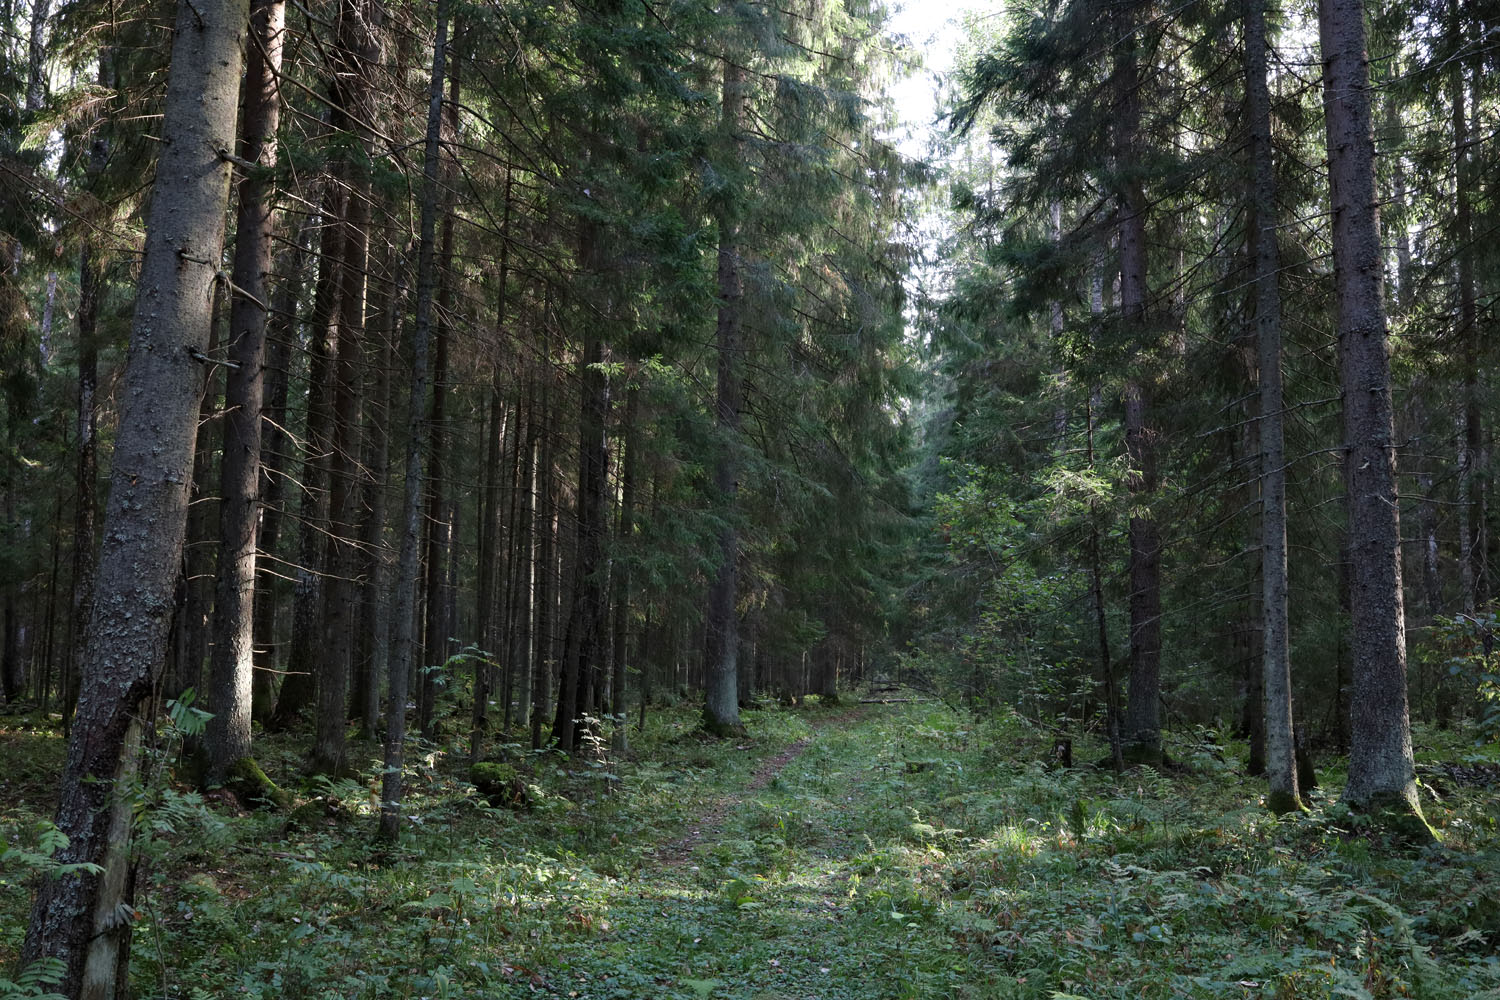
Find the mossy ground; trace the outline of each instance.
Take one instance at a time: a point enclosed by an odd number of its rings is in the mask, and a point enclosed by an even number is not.
[[[935,705],[900,705],[836,713],[818,708],[746,712],[746,738],[715,741],[698,732],[696,712],[656,712],[627,760],[586,762],[510,748],[534,799],[529,813],[493,808],[470,785],[462,746],[428,748],[411,759],[412,823],[396,848],[372,838],[374,797],[363,782],[326,783],[305,792],[329,807],[283,833],[275,816],[201,813],[214,835],[205,838],[184,809],[150,856],[139,907],[135,976],[143,996],[340,997],[816,998],[1419,997],[1468,1000],[1500,987],[1500,806],[1494,789],[1450,787],[1440,801],[1430,789],[1423,808],[1445,835],[1446,847],[1417,849],[1393,840],[1315,792],[1308,812],[1277,819],[1264,807],[1261,785],[1235,775],[1236,749],[1169,741],[1181,772],[1062,770],[1049,766],[1051,734],[1014,717],[980,723]],[[26,898],[11,872],[0,906],[0,962],[15,958]],[[278,737],[257,750],[270,774],[295,776],[302,740]],[[4,804],[7,842],[23,842],[37,807],[11,800]],[[55,764],[55,733],[23,736],[27,767]],[[1455,738],[1421,752],[1447,761],[1466,751]],[[1104,755],[1098,745],[1080,748],[1080,760]]]

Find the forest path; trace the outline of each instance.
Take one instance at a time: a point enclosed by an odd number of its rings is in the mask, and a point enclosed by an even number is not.
[[[685,835],[665,845],[654,854],[653,863],[661,868],[668,869],[685,865],[700,845],[720,834],[730,813],[743,802],[744,798],[763,789],[790,764],[800,757],[815,740],[818,733],[834,727],[847,726],[859,718],[865,706],[860,705],[842,713],[813,720],[811,724],[813,734],[795,741],[763,761],[753,771],[748,782],[738,792],[717,796],[691,823],[691,828]]]
[[[859,707],[810,719],[814,732],[785,742],[729,786],[720,786],[674,839],[657,848],[639,841],[638,864],[600,887],[583,918],[589,933],[547,941],[527,967],[541,971],[551,994],[584,998],[722,998],[726,1000],[863,1000],[950,995],[963,976],[951,936],[938,935],[914,909],[932,910],[934,901],[902,874],[896,886],[888,873],[914,863],[934,872],[942,857],[921,817],[934,798],[954,793],[963,777],[910,757],[933,752],[919,732],[921,712],[905,706],[877,711]]]

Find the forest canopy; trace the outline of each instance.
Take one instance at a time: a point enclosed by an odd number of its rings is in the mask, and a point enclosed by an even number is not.
[[[137,879],[163,830],[151,809],[289,816],[364,794],[381,851],[414,842],[439,772],[493,811],[574,800],[537,782],[592,766],[607,781],[669,749],[658,728],[691,719],[703,739],[792,748],[856,722],[824,720],[790,743],[795,709],[887,701],[942,705],[936,746],[954,719],[1052,744],[1052,764],[1104,773],[1183,774],[1241,743],[1256,805],[1291,824],[1345,821],[1394,849],[1434,849],[1470,821],[1423,780],[1424,734],[1470,755],[1450,777],[1500,770],[1492,483],[1495,159],[1494,10],[1485,0],[1294,5],[1021,0],[959,13],[932,38],[878,0],[806,3],[286,0],[0,0],[0,617],[0,745],[46,769],[48,789],[0,818],[37,842],[7,850],[31,916],[0,950],[29,974],[14,995],[128,996]],[[896,88],[935,67],[938,110],[918,111]],[[1078,798],[1073,839],[1093,829]]]

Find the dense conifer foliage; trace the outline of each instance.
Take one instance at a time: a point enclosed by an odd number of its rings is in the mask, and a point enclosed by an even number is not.
[[[957,53],[925,155],[895,138],[922,123],[892,93],[923,61],[881,0],[789,3],[281,0],[0,0],[0,742],[19,788],[0,813],[6,889],[0,996],[265,995],[769,995],[767,981],[687,948],[747,920],[768,941],[772,884],[849,923],[827,934],[795,906],[775,910],[851,977],[846,952],[869,937],[874,981],[825,989],[799,964],[796,995],[987,995],[974,976],[1028,997],[1085,994],[1094,953],[1115,995],[1478,996],[1498,983],[1472,950],[1495,945],[1492,777],[1500,734],[1491,492],[1496,100],[1488,0],[1302,5],[1025,0],[956,13]],[[1305,954],[1276,966],[1273,941],[1178,903],[1193,878],[1221,912],[1276,875],[1279,854],[1298,859],[1263,919],[1303,921]],[[1079,904],[1039,918],[1017,887],[1047,865],[1079,879]],[[612,950],[611,925],[706,892],[719,902]],[[266,947],[245,942],[286,879],[311,919]],[[1472,861],[1473,882],[1422,885],[1446,842]],[[1410,911],[1361,866],[1359,851],[1385,851]],[[383,906],[410,956],[381,957],[370,939]],[[1181,936],[1176,965],[1154,980],[1152,948]],[[829,773],[786,772],[804,752]],[[1295,896],[1334,885],[1326,908]]]

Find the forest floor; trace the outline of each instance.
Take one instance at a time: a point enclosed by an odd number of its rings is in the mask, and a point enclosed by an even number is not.
[[[529,784],[526,809],[493,808],[468,784],[459,747],[433,747],[414,761],[411,830],[394,849],[372,839],[374,800],[364,783],[351,781],[305,788],[294,816],[245,813],[174,786],[168,769],[140,791],[148,836],[136,927],[134,985],[138,998],[527,997],[824,1000],[847,998],[1414,997],[1500,998],[1500,806],[1494,753],[1475,750],[1458,734],[1418,733],[1429,815],[1447,844],[1423,849],[1381,842],[1321,793],[1311,814],[1277,822],[1259,806],[1260,783],[1238,775],[1240,747],[1205,730],[1170,745],[1180,769],[1126,773],[1051,765],[1052,732],[1012,715],[983,722],[932,703],[746,712],[745,739],[706,740],[687,709],[654,712],[628,754],[585,761],[498,747]],[[41,790],[61,758],[58,735],[0,719],[0,751],[6,758],[0,825],[12,850],[0,872],[0,963],[12,963],[25,919],[25,848],[49,806]],[[302,740],[291,735],[262,742],[262,759],[274,776],[293,782]],[[1079,762],[1106,756],[1083,734],[1075,739]]]

